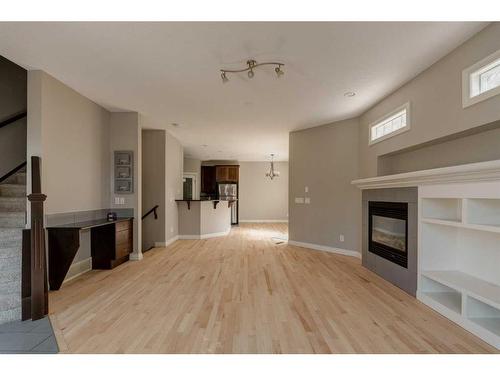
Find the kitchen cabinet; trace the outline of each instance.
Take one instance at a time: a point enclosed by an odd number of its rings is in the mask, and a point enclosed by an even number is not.
[[[201,196],[210,196],[214,197],[217,195],[216,174],[216,168],[213,166],[201,166]]]
[[[219,182],[226,182],[237,183],[239,179],[239,165],[220,165],[216,166],[216,181]]]

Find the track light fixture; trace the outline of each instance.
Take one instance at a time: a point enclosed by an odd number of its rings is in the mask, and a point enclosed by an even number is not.
[[[255,68],[266,65],[272,65],[276,66],[274,70],[278,78],[285,74],[282,68],[284,65],[283,63],[275,62],[267,62],[259,63],[255,60],[251,59],[246,62],[247,67],[242,69],[237,70],[233,70],[221,69],[221,74],[222,82],[225,83],[229,81],[228,76],[227,78],[227,73],[236,73],[247,72],[248,78],[253,78],[255,74],[254,71]]]

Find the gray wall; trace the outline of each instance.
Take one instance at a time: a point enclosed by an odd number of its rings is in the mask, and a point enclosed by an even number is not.
[[[174,238],[178,235],[178,208],[175,199],[182,199],[183,189],[182,181],[183,165],[183,148],[180,142],[174,137],[167,132],[166,133],[166,151],[165,155],[166,161],[166,187],[165,191],[166,197],[166,242]]]
[[[407,149],[391,154],[379,157],[378,164],[378,175],[385,175],[457,165],[475,162],[480,162],[500,159],[500,122],[496,122],[494,129],[489,126],[481,126],[473,129],[482,130],[478,133],[468,134],[472,131],[461,132],[459,138],[449,136],[439,140],[439,142],[427,144],[414,148]]]
[[[40,156],[42,160],[42,192],[48,196],[44,206],[46,215],[53,217],[60,213],[88,211],[90,215],[94,215],[95,211],[109,208],[109,190],[110,176],[109,153],[109,113],[102,108],[42,71],[29,71],[28,76],[28,145],[27,149],[28,171],[27,192],[31,191],[30,172],[30,155]],[[83,233],[80,249],[74,260],[78,261],[90,257],[88,233]]]
[[[413,147],[480,126],[493,123],[500,119],[500,95],[466,108],[462,109],[462,70],[500,49],[500,23],[493,23],[439,61],[371,108],[358,118],[297,132],[290,133],[290,223],[289,227],[291,240],[355,250],[360,250],[361,226],[360,193],[350,186],[350,181],[356,178],[372,177],[378,174],[378,156],[390,154],[395,155],[399,151],[407,149],[416,154],[398,155],[380,168],[382,173],[411,170],[454,163],[464,163],[493,157],[491,150],[483,150],[487,144],[495,148],[496,140],[489,139],[487,143],[483,142],[488,133],[472,135],[465,141],[471,149],[464,151],[469,157],[457,156],[455,148],[461,143],[443,144],[438,148],[423,148],[419,151]],[[410,112],[411,130],[373,145],[368,146],[369,125],[406,102],[410,102]],[[303,189],[306,184],[310,186],[311,205],[294,204],[294,197],[304,196]],[[345,243],[338,242],[338,234],[345,233]],[[358,132],[357,138],[353,139],[353,129]],[[417,161],[414,157],[423,157],[422,161]],[[490,134],[498,135],[493,129]]]
[[[26,70],[1,56],[0,57],[0,122],[18,113],[26,110],[27,106],[27,74]],[[26,160],[26,117],[0,129],[0,148],[1,152],[0,165],[0,177],[9,172]]]
[[[353,119],[309,129],[290,133],[289,156],[289,240],[350,250],[360,251],[361,195],[360,190],[351,185],[351,181],[357,178],[358,156],[358,119]],[[311,198],[311,204],[296,204],[294,198],[307,196]],[[340,234],[344,234],[345,242],[340,241]],[[309,187],[309,193],[305,193],[305,186]]]
[[[196,188],[197,196],[199,199],[201,192],[201,160],[197,159],[190,158],[184,157],[184,167],[183,165],[184,172],[192,173],[196,173],[197,175],[197,184]]]
[[[268,171],[270,166],[269,162],[240,162],[239,201],[239,217],[240,221],[250,220],[277,221],[288,221],[288,162],[275,162],[275,169],[280,172],[280,176],[272,180],[265,176]]]
[[[165,198],[166,168],[165,164],[166,160],[165,157],[166,135],[164,130],[142,130],[142,200],[143,214],[158,204],[158,219],[155,221],[153,213],[142,221],[142,249],[146,250],[154,246],[155,242],[165,242],[166,213]]]
[[[110,177],[109,152],[109,112],[42,71],[29,71],[28,76],[28,132],[29,138],[27,156],[36,155],[42,157],[42,192],[47,195],[45,206],[45,214],[103,209],[109,207],[109,185]]]
[[[110,114],[110,135],[108,165],[111,167],[114,163],[114,151],[133,151],[134,155],[134,189],[133,194],[114,194],[114,179],[111,178],[110,188],[109,192],[111,196],[109,203],[111,207],[119,209],[126,208],[133,209],[134,215],[134,253],[130,256],[135,259],[141,258],[142,248],[142,227],[141,223],[142,209],[142,184],[141,180],[142,162],[142,143],[141,139],[142,135],[141,128],[139,121],[139,115],[135,112],[119,112]],[[120,197],[125,198],[125,205],[115,204],[115,198]],[[114,173],[114,169],[110,167],[110,178]]]
[[[371,177],[377,175],[377,157],[382,155],[485,124],[500,120],[500,96],[496,96],[467,108],[462,109],[462,70],[472,65],[500,48],[500,23],[493,23],[480,32],[422,73],[380,102],[361,116],[359,129],[360,149],[360,157],[359,161],[360,177]],[[411,130],[373,145],[368,145],[369,125],[382,116],[409,101],[411,106]]]

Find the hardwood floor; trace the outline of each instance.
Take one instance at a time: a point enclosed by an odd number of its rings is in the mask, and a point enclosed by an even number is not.
[[[276,243],[271,237],[285,235],[287,228],[285,224],[246,224],[236,228],[226,237],[204,240],[181,240],[168,247],[148,251],[141,262],[129,262],[111,271],[92,271],[64,285],[61,290],[50,293],[50,313],[61,351],[72,353],[485,353],[498,351],[433,311],[404,292],[361,266],[360,259]]]

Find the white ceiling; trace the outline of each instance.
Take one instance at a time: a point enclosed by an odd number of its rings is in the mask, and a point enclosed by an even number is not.
[[[267,160],[270,153],[276,153],[278,160],[288,160],[288,135],[290,131],[324,124],[358,115],[455,48],[486,25],[478,22],[368,23],[292,23],[205,23],[0,23],[0,54],[29,69],[42,69],[82,94],[112,111],[136,111],[142,114],[146,127],[167,129],[183,143],[187,155],[203,159]],[[284,77],[277,79],[271,67],[259,69],[251,80],[244,74],[232,77],[226,85],[221,82],[219,68],[241,68],[249,57],[260,61],[279,61],[286,64]],[[349,91],[357,92],[355,97],[347,98],[343,94]],[[175,129],[171,123],[177,123],[181,126]]]

